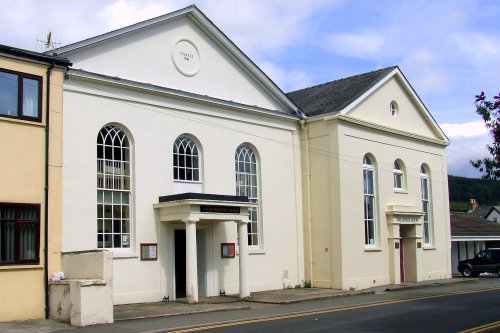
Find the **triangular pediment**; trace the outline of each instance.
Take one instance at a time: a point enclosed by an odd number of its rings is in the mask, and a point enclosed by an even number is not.
[[[221,32],[197,7],[191,6],[184,9],[105,34],[60,48],[57,53],[70,59],[73,63],[73,68],[91,72],[164,87],[172,89],[258,107],[288,114],[297,114],[297,108],[273,82]]]
[[[340,112],[345,116],[383,127],[399,131],[413,134],[431,139],[448,142],[448,139],[414,91],[398,68],[396,68],[343,110]]]

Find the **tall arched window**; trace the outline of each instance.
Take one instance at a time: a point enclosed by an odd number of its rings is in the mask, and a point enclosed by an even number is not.
[[[112,125],[107,125],[100,130],[97,139],[97,248],[130,248],[131,236],[131,150],[129,141],[125,133],[119,127]]]
[[[189,137],[182,135],[175,140],[173,148],[173,158],[174,164],[173,166],[174,180],[189,181],[197,182],[200,180],[199,153],[196,143]]]
[[[236,195],[247,196],[251,202],[259,203],[259,185],[257,172],[258,168],[256,158],[253,150],[247,144],[242,144],[237,149],[235,153],[235,163],[236,185]],[[247,226],[248,228],[248,244],[251,246],[260,246],[261,240],[259,218],[259,208],[251,208],[249,211],[249,217],[250,221]]]
[[[399,190],[400,191],[404,189],[404,171],[402,163],[400,160],[396,160],[393,165],[394,187],[395,190]]]
[[[373,165],[372,161],[368,155],[365,155],[363,159],[363,173],[364,195],[364,219],[365,241],[365,246],[376,246],[376,235],[377,231],[376,228],[376,201],[374,185],[375,174],[374,176],[375,169]]]
[[[424,245],[430,246],[432,243],[432,227],[430,197],[430,179],[429,174],[424,166],[422,164],[420,171],[421,186],[422,204],[422,209],[424,213],[423,220],[423,231]]]

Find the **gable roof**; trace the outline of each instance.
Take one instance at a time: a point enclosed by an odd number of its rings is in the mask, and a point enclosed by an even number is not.
[[[398,66],[394,66],[341,79],[300,90],[288,93],[287,96],[308,116],[313,116],[323,114],[339,113],[340,112],[373,87],[381,80],[392,72]]]
[[[194,5],[160,16],[100,35],[61,47],[53,51],[57,54],[69,56],[74,52],[84,48],[88,48],[115,38],[121,38],[127,35],[150,28],[181,17],[187,17],[197,26],[219,45],[251,76],[283,106],[291,114],[302,115],[301,111],[271,79],[249,58],[209,19]]]
[[[345,78],[319,85],[288,93],[287,95],[308,117],[319,116],[334,116],[338,114],[345,114],[361,103],[380,87],[393,77],[397,78],[403,88],[412,98],[418,110],[420,110],[432,129],[447,143],[449,143],[449,139],[439,126],[418,95],[401,71],[397,65]]]
[[[490,206],[485,206],[481,205],[467,211],[467,214],[473,217],[477,218],[481,218],[486,219],[486,218],[489,213],[494,207]]]
[[[476,217],[466,213],[452,213],[450,217],[451,237],[496,237],[500,238],[500,223],[493,222],[485,219]]]

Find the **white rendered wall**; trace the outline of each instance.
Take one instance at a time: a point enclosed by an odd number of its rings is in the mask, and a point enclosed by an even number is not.
[[[205,193],[235,195],[234,152],[241,143],[251,143],[259,156],[260,169],[263,228],[263,248],[250,251],[249,264],[251,291],[282,288],[284,284],[297,284],[303,280],[302,214],[300,203],[302,199],[300,176],[300,150],[293,145],[297,145],[296,120],[282,120],[163,98],[143,95],[130,91],[120,91],[107,87],[92,89],[89,84],[81,85],[74,81],[67,81],[65,91],[63,204],[64,208],[63,251],[96,249],[96,141],[99,130],[107,124],[116,124],[127,131],[133,146],[133,231],[131,251],[114,251],[114,303],[158,301],[165,295],[171,294],[171,271],[174,265],[167,257],[172,248],[168,236],[168,226],[157,221],[153,207],[160,196],[174,194],[175,190],[172,174],[172,149],[174,141],[179,135],[187,133],[194,136],[202,145],[203,188]],[[238,293],[238,259],[220,259],[220,242],[236,242],[236,224],[228,222],[208,226],[212,235],[212,273],[210,293],[214,294],[223,288],[229,293]],[[140,243],[158,243],[158,261],[139,260]],[[87,93],[104,94],[114,98],[95,96]],[[289,279],[283,279],[283,270],[288,270]],[[140,100],[150,104],[132,102]]]

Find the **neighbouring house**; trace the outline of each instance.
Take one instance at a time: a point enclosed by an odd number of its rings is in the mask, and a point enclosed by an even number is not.
[[[47,285],[49,272],[61,270],[61,216],[62,212],[61,201],[62,132],[63,96],[62,90],[65,68],[71,64],[67,59],[0,45],[0,154],[2,161],[0,168],[0,276],[0,321],[32,319],[45,317],[47,309]]]
[[[303,164],[305,244],[305,275],[316,287],[354,289],[407,281],[418,281],[451,277],[448,188],[445,149],[449,141],[398,67],[390,67],[289,93],[289,97],[306,115],[302,139],[303,153]]]
[[[451,213],[450,219],[451,221],[451,247],[452,269],[453,274],[460,274],[457,268],[458,261],[473,258],[475,254],[481,250],[491,248],[500,248],[500,224],[496,222],[492,221],[466,213]]]
[[[115,304],[159,301],[166,297],[172,300],[183,298],[195,303],[202,296],[215,296],[222,292],[248,297],[252,291],[278,289],[304,281],[300,127],[301,113],[282,91],[195,6],[190,7],[57,49],[57,54],[69,58],[73,64],[64,83],[63,206],[63,252],[103,249],[113,252],[113,300]]]

